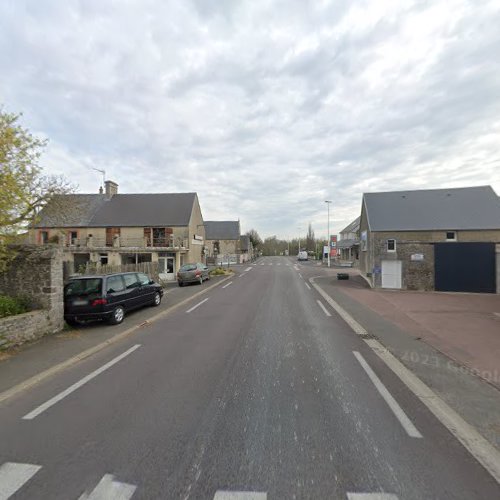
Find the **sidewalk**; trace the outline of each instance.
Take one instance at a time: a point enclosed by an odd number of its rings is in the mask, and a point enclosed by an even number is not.
[[[472,425],[493,445],[500,450],[500,320],[494,313],[500,308],[500,297],[496,295],[454,294],[431,292],[386,291],[370,289],[356,270],[349,270],[350,280],[338,280],[333,272],[328,276],[316,278],[315,282],[408,368],[466,421]]]
[[[337,282],[340,291],[368,307],[415,337],[427,343],[478,376],[500,388],[500,296],[491,294],[470,294],[452,293],[374,290],[366,288],[355,270],[351,270],[352,280]]]
[[[19,347],[0,353],[0,394],[48,369],[101,344],[128,330],[141,327],[152,317],[167,310],[222,281],[225,277],[213,277],[209,281],[200,286],[195,285],[178,288],[175,282],[166,287],[161,305],[157,307],[145,307],[129,313],[120,325],[113,326],[97,322],[81,326],[77,328],[67,327],[60,333],[44,337],[35,342],[25,344]]]

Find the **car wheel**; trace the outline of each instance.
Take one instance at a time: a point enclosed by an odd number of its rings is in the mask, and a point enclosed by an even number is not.
[[[179,280],[178,285],[179,287],[183,287],[184,285],[184,283],[180,281]]]
[[[161,296],[159,292],[156,292],[154,295],[153,301],[152,305],[155,306],[159,306],[161,303]]]
[[[200,275],[199,282],[200,285],[203,284],[203,277],[201,276]]]
[[[124,306],[117,306],[113,311],[113,312],[109,321],[109,323],[115,325],[120,324],[123,320],[125,315],[125,311],[123,307]]]

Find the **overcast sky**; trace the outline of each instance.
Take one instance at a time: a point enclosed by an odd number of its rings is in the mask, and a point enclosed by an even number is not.
[[[309,1],[163,0],[110,1],[98,0],[1,0],[0,5],[0,103],[6,111],[23,112],[23,125],[51,140],[42,160],[47,173],[62,173],[79,186],[79,192],[97,192],[102,177],[90,167],[105,169],[108,178],[117,182],[121,193],[197,191],[205,220],[241,218],[242,230],[254,228],[263,236],[293,237],[312,223],[317,236],[326,235],[327,211],[324,200],[331,199],[331,232],[339,231],[360,213],[362,192],[491,184],[500,195],[500,1],[444,1]]]

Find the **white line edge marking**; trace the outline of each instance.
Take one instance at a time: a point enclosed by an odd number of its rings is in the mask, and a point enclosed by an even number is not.
[[[344,320],[351,328],[356,334],[361,335],[367,335],[367,331],[346,311],[314,282],[315,278],[310,278],[309,280],[312,285],[329,304]]]
[[[246,275],[245,271],[244,273],[240,274],[238,277],[240,278]]]
[[[102,500],[106,499],[119,500],[129,500],[133,495],[137,487],[133,485],[116,481],[114,481],[114,475],[109,474],[105,474],[98,484],[90,494],[85,493],[80,496],[78,500]]]
[[[398,496],[393,494],[385,493],[351,493],[347,492],[347,500],[398,500]]]
[[[41,468],[41,466],[30,464],[7,462],[0,466],[0,500],[6,500],[10,497],[35,475]]]
[[[500,485],[500,452],[471,425],[449,406],[423,382],[390,353],[381,343],[374,339],[363,339],[372,349],[400,379],[406,386],[457,439]],[[314,284],[314,280],[323,276],[316,276],[309,280],[320,294],[324,294],[330,299],[329,302],[334,308],[333,304],[339,307],[345,315],[341,315],[351,328],[356,325],[366,334],[366,330],[358,323],[316,284]],[[357,334],[361,332],[355,330]]]
[[[307,282],[305,282],[305,286],[310,290],[311,290],[311,288]]]
[[[94,378],[108,369],[133,352],[141,346],[141,344],[137,344],[132,347],[120,355],[114,358],[110,361],[66,389],[44,403],[29,413],[22,417],[23,420],[32,420],[49,408],[57,403],[76,390],[81,387]]]
[[[317,302],[320,307],[323,311],[326,316],[330,317],[331,315],[331,314],[325,307],[321,302],[320,300],[317,300]]]
[[[238,491],[226,491],[218,490],[212,500],[267,500],[267,492],[260,492]]]
[[[231,280],[230,282],[223,286],[222,285],[222,289],[224,289],[229,286],[233,283]]]
[[[380,394],[401,424],[404,429],[411,438],[421,438],[423,437],[391,394],[361,354],[354,350],[353,353],[356,358],[373,383]]]
[[[207,301],[208,301],[208,297],[207,297],[186,311],[186,313],[189,313],[193,311]]]
[[[251,267],[249,267],[245,269],[244,272],[247,272],[252,270],[254,268]]]

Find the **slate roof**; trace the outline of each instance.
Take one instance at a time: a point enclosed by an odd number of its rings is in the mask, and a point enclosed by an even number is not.
[[[205,234],[207,240],[239,240],[240,236],[240,225],[239,221],[205,221]]]
[[[376,193],[365,193],[362,198],[366,210],[370,231],[407,231],[430,230],[477,230],[500,229],[500,200],[490,185],[477,187],[390,192]]]
[[[152,194],[117,194],[108,200],[105,195],[89,195],[85,194],[65,195],[58,196],[42,210],[39,221],[34,227],[152,227],[187,226],[190,220],[196,193],[154,193]]]
[[[358,232],[360,225],[360,219],[361,217],[359,216],[347,226],[342,230],[341,229],[340,234],[345,233],[354,233]]]
[[[57,195],[52,198],[51,202],[44,207],[40,213],[37,222],[34,227],[40,227],[44,228],[49,227],[88,227],[92,219],[101,206],[106,202],[106,196],[103,194],[69,194],[67,195]]]
[[[354,246],[359,245],[360,242],[359,239],[343,239],[345,240],[341,240],[337,241],[337,248],[350,248]]]

